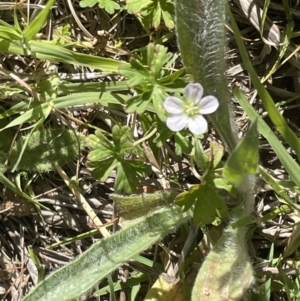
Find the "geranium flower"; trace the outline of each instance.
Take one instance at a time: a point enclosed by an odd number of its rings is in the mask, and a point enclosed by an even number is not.
[[[172,96],[167,97],[164,102],[164,106],[165,110],[169,113],[166,123],[167,127],[173,131],[179,131],[187,127],[194,134],[202,134],[207,132],[208,128],[208,124],[206,120],[202,115],[208,114],[212,113],[216,111],[219,105],[218,99],[213,96],[206,96],[202,98],[203,94],[203,88],[201,84],[197,83],[191,83],[186,86],[183,100],[176,97]]]

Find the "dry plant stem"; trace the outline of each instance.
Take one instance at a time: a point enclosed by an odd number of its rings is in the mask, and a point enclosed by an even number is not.
[[[254,3],[254,1],[244,0],[236,0],[237,3],[247,18],[255,28],[256,28],[259,32],[261,28],[263,12],[261,8]],[[281,42],[280,31],[278,27],[274,24],[272,22],[269,18],[266,18],[265,26],[264,31],[265,34],[262,38],[265,43],[270,45],[272,46],[279,47]]]
[[[88,39],[94,44],[97,42],[97,39],[92,36],[86,29],[82,24],[77,15],[75,11],[71,0],[67,0],[69,7],[70,10],[76,22],[80,28],[85,34]]]
[[[80,204],[86,212],[100,232],[103,236],[103,237],[107,237],[111,235],[110,234],[107,229],[103,226],[103,224],[94,211],[90,206],[78,189],[72,182],[60,166],[56,165],[55,167],[57,171],[68,187],[74,195]]]
[[[0,68],[0,73],[4,74],[10,77],[18,83],[20,84],[20,86],[24,87],[28,92],[32,94],[32,96],[36,98],[36,99],[40,99],[39,98],[35,90],[32,89],[27,83],[12,72],[10,72],[1,67]]]
[[[254,1],[250,0],[234,0],[240,7],[246,17],[257,30],[260,31],[262,21],[262,17],[263,11]],[[278,26],[275,24],[267,17],[266,19],[265,26],[263,30],[266,35],[262,38],[265,43],[273,46],[276,48],[280,47],[283,37]],[[300,53],[295,52],[296,46],[292,44],[289,44],[286,52],[284,57],[287,57],[294,53],[294,56],[289,59],[290,63],[300,71]]]
[[[21,3],[17,5],[22,8],[26,8],[29,4],[30,8],[39,9],[44,9],[45,7],[45,5],[35,4],[27,3]],[[4,2],[0,3],[0,10],[12,10],[16,4],[12,2]],[[56,7],[55,5],[54,7]]]

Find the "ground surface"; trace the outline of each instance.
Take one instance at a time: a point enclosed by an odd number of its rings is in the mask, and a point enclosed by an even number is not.
[[[62,179],[57,170],[43,173],[7,173],[7,177],[15,183],[20,179],[23,188],[49,209],[44,208],[38,213],[32,204],[11,192],[8,188],[2,186],[0,206],[0,300],[20,300],[33,284],[32,276],[35,270],[32,261],[28,261],[28,247],[32,246],[33,251],[37,255],[46,275],[71,261],[102,237],[94,223]],[[179,55],[174,30],[167,27],[163,22],[156,28],[151,27],[145,30],[134,14],[130,14],[124,9],[111,15],[97,6],[81,8],[78,1],[58,0],[51,12],[48,22],[39,33],[41,39],[56,39],[63,43],[74,43],[72,49],[78,52],[129,62],[133,51],[138,51],[150,43],[161,40],[170,53]],[[246,17],[237,3],[230,2],[232,10],[237,21],[253,65],[261,78],[265,77],[276,63],[278,70],[273,73],[263,82],[292,129],[299,137],[300,130],[299,105],[300,81],[300,56],[298,52],[292,53],[299,44],[300,10],[297,1],[291,1],[290,5],[294,23],[294,35],[286,55],[277,63],[278,56],[282,48],[276,44],[284,38],[287,19],[283,4],[279,1],[271,1],[267,15],[270,30],[261,37],[254,21]],[[270,255],[270,247],[274,247],[273,257],[277,258],[283,252],[292,231],[291,226],[299,222],[298,212],[290,207],[281,214],[275,213],[282,203],[272,187],[259,178],[256,193],[256,201],[255,217],[270,216],[250,231],[249,249],[258,281],[254,286],[258,288],[272,275],[272,286],[270,300],[289,300],[284,289],[285,281],[281,275],[295,275],[288,279],[292,282],[297,281],[299,272],[293,259],[297,259],[297,254],[280,266],[266,261]],[[55,73],[62,79],[70,83],[123,81],[124,77],[113,75],[101,76],[98,69],[7,53],[0,53],[0,89],[1,111],[7,110],[20,99],[14,96],[14,89],[37,83]],[[64,165],[63,169],[70,178],[77,175],[80,179],[79,185],[81,193],[104,224],[113,221],[115,217],[113,203],[108,196],[114,189],[115,174],[111,173],[105,183],[95,180],[88,165],[87,150],[83,149],[78,159]],[[125,124],[131,121],[124,111],[112,108],[105,110],[92,105],[79,108],[65,110],[66,116],[54,113],[45,122],[45,126],[68,128],[87,135],[94,131],[85,125],[89,124],[110,131],[112,126],[111,117]],[[228,80],[230,89],[237,85],[246,94],[255,108],[262,116],[265,112],[245,70],[229,25],[228,32],[228,48],[226,54]],[[165,265],[175,266],[176,258],[184,244],[179,233],[174,233],[163,240],[164,248],[156,246],[146,251],[143,255],[170,272],[171,268]],[[260,163],[275,179],[286,180],[288,176],[274,152],[266,140],[261,136],[260,143]],[[193,184],[198,182],[190,170],[187,155],[176,156],[172,140],[167,149],[172,160],[170,166],[181,183]],[[156,268],[135,263],[129,266],[125,266],[113,275],[113,279],[125,279],[138,271],[146,271],[151,280],[142,281],[137,300],[142,300],[158,273]],[[10,24],[14,24],[13,2],[0,2],[0,19]],[[240,137],[244,134],[248,122],[243,111],[237,102],[233,100]],[[27,3],[37,5],[38,1],[20,1],[17,7],[22,8],[23,14],[17,14],[21,27],[26,23]],[[154,173],[139,184],[161,188]],[[77,239],[73,242],[56,246],[54,244],[90,231],[92,236]],[[208,146],[209,141],[219,139],[212,128],[203,145]],[[293,202],[298,202],[298,191],[292,188],[288,193]],[[129,292],[125,289],[115,293],[118,299],[125,300]],[[181,61],[179,57],[172,63],[174,68],[181,68]],[[32,7],[29,11],[32,18],[40,11]],[[20,128],[15,127],[12,134],[21,135]],[[261,9],[265,2],[259,0],[255,2]],[[273,129],[272,124],[266,115],[265,120]],[[108,300],[108,295],[103,295],[100,300]],[[21,94],[27,96],[29,92],[24,90]],[[121,1],[120,6],[125,8],[125,3]],[[76,119],[84,123],[79,125]],[[117,230],[116,225],[110,231]],[[99,287],[107,285],[105,281]],[[290,300],[299,300],[297,296]],[[290,151],[292,156],[296,159],[294,153]],[[128,94],[133,92],[128,88]],[[199,239],[203,236],[199,232]]]

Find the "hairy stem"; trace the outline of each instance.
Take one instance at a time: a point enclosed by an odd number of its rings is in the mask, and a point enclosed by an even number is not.
[[[190,73],[193,75],[195,82],[199,82],[203,86],[205,94],[213,95],[217,97],[220,103],[218,110],[210,116],[212,122],[230,152],[234,149],[237,143],[237,137],[231,111],[230,99],[225,72],[225,60],[224,60],[226,41],[225,26],[225,19],[226,13],[225,0],[176,0],[176,14],[178,42],[184,64]]]
[[[205,94],[213,95],[218,98],[220,105],[216,112],[210,116],[215,128],[230,152],[237,146],[236,128],[234,124],[233,111],[230,104],[230,99],[225,72],[225,57],[226,37],[225,32],[226,10],[226,0],[176,0],[176,17],[178,42],[183,61],[189,73],[193,75],[194,81],[202,84]],[[252,192],[255,183],[251,176],[246,175],[241,183],[237,186],[239,199],[241,206],[240,210],[236,210],[231,218],[231,222],[212,251],[208,255],[201,268],[196,279],[192,294],[192,301],[235,301],[240,300],[253,281],[253,275],[245,241],[246,228],[234,228],[233,223],[240,218],[249,214],[253,209],[254,200]]]

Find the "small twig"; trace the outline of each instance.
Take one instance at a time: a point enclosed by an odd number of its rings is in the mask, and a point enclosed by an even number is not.
[[[107,229],[103,226],[103,224],[94,211],[80,192],[76,186],[72,182],[66,174],[59,165],[55,165],[56,170],[64,181],[65,183],[74,195],[80,204],[84,209],[95,225],[99,230],[101,234],[105,237],[109,237],[111,235],[110,234]]]
[[[71,0],[67,0],[69,7],[70,10],[77,24],[84,33],[89,40],[90,40],[92,44],[96,44],[97,40],[95,37],[88,32],[79,19],[75,11]]]

